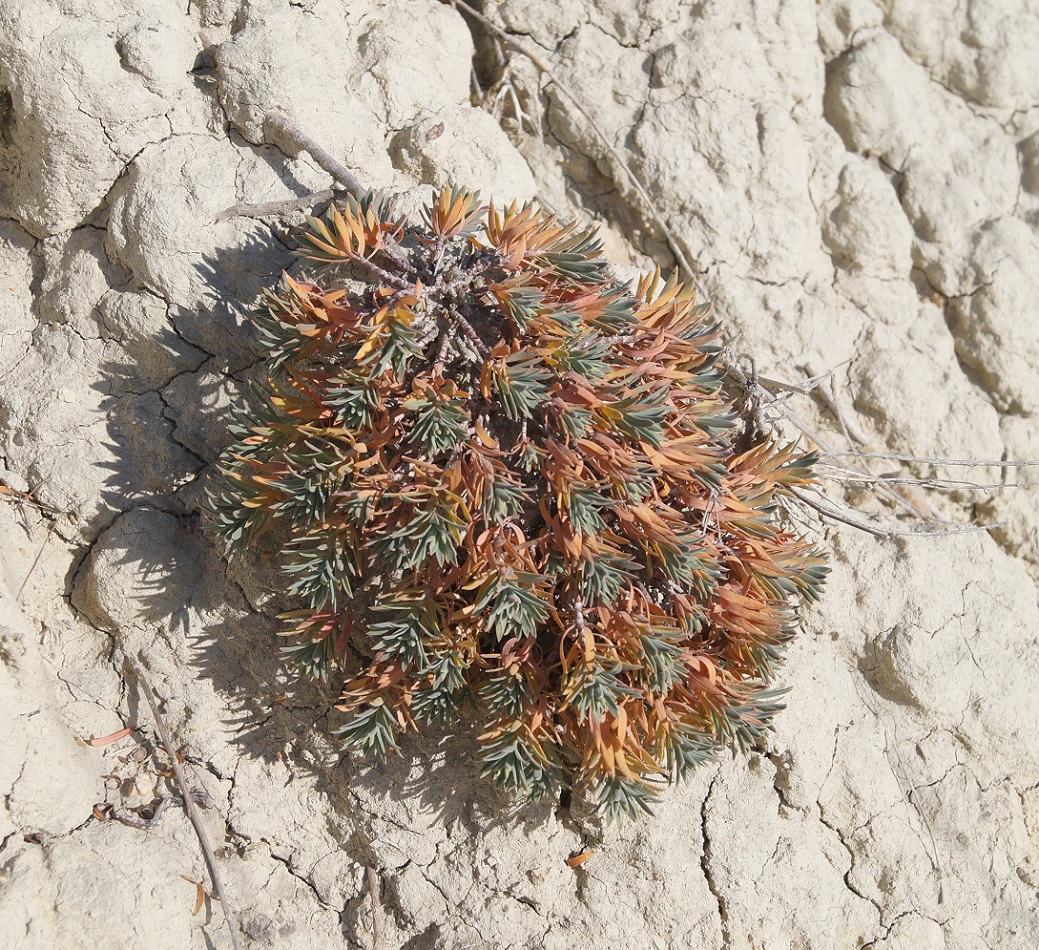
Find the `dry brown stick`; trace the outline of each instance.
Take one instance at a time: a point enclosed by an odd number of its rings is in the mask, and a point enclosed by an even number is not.
[[[42,480],[28,492],[24,492],[14,489],[0,483],[0,495],[10,498],[19,503],[28,502],[40,510],[55,514],[60,513],[59,510],[38,500],[34,494],[42,484]]]
[[[265,118],[266,124],[283,133],[302,149],[309,153],[319,166],[356,198],[360,198],[369,191],[348,169],[301,129],[292,119],[282,113],[274,111],[267,114]],[[387,234],[381,237],[380,249],[405,270],[414,273],[412,266],[394,238]],[[360,258],[358,262],[374,267],[368,259]],[[389,276],[380,272],[384,280]],[[391,278],[391,282],[397,282]]]
[[[380,888],[378,874],[374,867],[367,867],[366,872],[366,881],[370,899],[372,912],[373,950],[381,950],[382,944],[382,932],[381,909],[379,898]]]
[[[138,680],[152,714],[164,748],[171,761],[177,783],[184,801],[185,809],[200,842],[209,872],[222,907],[228,926],[232,944],[235,950],[240,950],[241,946],[238,936],[237,925],[218,872],[216,858],[205,831],[200,815],[180,764],[173,742],[158,708],[155,696],[141,666],[127,653],[126,658]]]
[[[679,246],[675,236],[661,215],[645,187],[620,153],[600,129],[595,120],[574,92],[556,76],[549,65],[532,49],[524,42],[510,35],[480,12],[461,0],[449,0],[453,7],[471,16],[489,29],[504,42],[531,60],[541,73],[559,89],[585,119],[610,156],[617,162],[641,198],[654,221],[660,229],[677,262],[689,278],[695,277],[695,272]]]
[[[363,195],[367,190],[355,176],[341,163],[302,130],[288,116],[278,112],[271,112],[266,115],[266,123],[284,134],[307,152],[321,168],[356,197]]]
[[[252,217],[257,218],[284,214],[299,210],[308,209],[324,201],[331,200],[335,195],[335,189],[326,189],[319,192],[315,192],[298,198],[264,203],[254,205],[240,204],[228,208],[218,214],[214,219],[214,223],[219,223],[233,217]]]
[[[154,809],[150,818],[145,818],[128,809],[118,808],[112,810],[111,815],[112,819],[128,826],[144,830],[149,830],[155,827],[161,822],[169,808],[177,804],[184,804],[179,793],[166,797],[160,798],[158,805]],[[192,791],[192,795],[195,802],[205,808],[211,807],[212,803],[207,793],[200,789]]]
[[[271,112],[264,117],[267,124],[287,137],[302,150],[307,152],[321,168],[356,198],[368,191],[349,170],[296,124],[292,119],[280,112]],[[327,189],[300,198],[254,205],[239,204],[226,209],[218,214],[214,220],[220,222],[236,216],[259,217],[284,213],[305,208],[334,197],[334,189]]]

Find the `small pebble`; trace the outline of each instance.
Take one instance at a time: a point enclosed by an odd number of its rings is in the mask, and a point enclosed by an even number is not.
[[[154,796],[155,790],[155,779],[150,773],[141,773],[136,777],[133,787],[134,794],[144,799],[150,799]]]

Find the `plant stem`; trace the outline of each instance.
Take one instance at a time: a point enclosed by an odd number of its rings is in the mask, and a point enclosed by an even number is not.
[[[201,845],[208,869],[227,921],[232,944],[235,950],[241,950],[236,921],[231,909],[218,872],[216,858],[205,831],[204,826],[185,777],[170,735],[159,711],[155,696],[141,666],[127,653],[126,658],[140,685],[151,712],[164,748],[171,761],[177,783],[183,797],[185,808]]]
[[[458,311],[452,311],[451,316],[456,325],[461,329],[464,334],[476,350],[479,355],[485,359],[489,356],[490,352],[473,327]]]
[[[609,155],[617,162],[645,204],[646,208],[661,231],[676,260],[690,279],[695,278],[695,272],[679,246],[677,239],[654,204],[645,187],[629,166],[622,155],[599,128],[593,117],[570,88],[556,76],[548,65],[530,46],[508,33],[466,2],[459,0],[449,0],[452,6],[471,16],[490,30],[503,41],[531,60],[544,75],[572,104],[584,118]]]
[[[280,112],[269,112],[266,117],[266,123],[289,138],[302,149],[309,153],[318,165],[356,197],[362,196],[367,190],[351,172],[313,139],[300,129],[292,119]]]
[[[239,204],[230,207],[219,213],[214,220],[215,224],[237,216],[258,218],[283,214],[298,210],[309,209],[320,203],[334,198],[335,189],[327,189],[306,195],[299,198],[263,203],[255,205]]]

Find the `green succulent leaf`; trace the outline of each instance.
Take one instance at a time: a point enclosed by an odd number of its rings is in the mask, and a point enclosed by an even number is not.
[[[606,714],[617,715],[620,701],[625,697],[642,695],[640,689],[626,685],[622,673],[622,665],[618,662],[611,662],[603,657],[597,657],[595,662],[578,666],[563,677],[561,691],[565,702],[572,707],[581,720],[592,718],[599,720]]]
[[[428,604],[419,603],[409,604],[394,603],[377,606],[377,613],[385,615],[385,619],[372,624],[367,632],[376,650],[390,659],[398,661],[405,670],[417,670],[425,666],[427,659],[425,646],[439,634],[435,626],[436,619]]]
[[[522,674],[503,671],[486,682],[480,691],[480,697],[491,713],[501,715],[518,721],[535,698],[529,686]]]
[[[287,548],[288,559],[281,570],[290,580],[287,593],[304,598],[315,609],[327,608],[337,612],[353,594],[351,580],[356,574],[357,535],[354,531],[330,531],[316,530],[291,541]]]
[[[523,511],[527,496],[526,490],[520,485],[502,478],[495,478],[486,485],[483,496],[483,511],[491,523],[499,523],[517,516]]]
[[[470,438],[471,421],[463,403],[458,401],[418,397],[413,397],[402,404],[402,408],[417,413],[409,435],[410,440],[432,457],[450,451]]]
[[[364,710],[350,713],[347,722],[335,730],[335,734],[346,746],[364,754],[371,754],[381,760],[385,760],[390,751],[399,752],[394,733],[396,724],[393,714],[385,704],[381,702]]]
[[[657,752],[664,764],[666,772],[672,782],[684,781],[699,767],[716,759],[719,747],[716,738],[703,732],[690,723],[679,720],[671,725],[662,735]]]
[[[623,819],[634,819],[644,815],[651,815],[653,806],[659,802],[659,797],[656,791],[644,784],[631,780],[619,775],[611,776],[602,783],[598,799],[598,806],[603,813],[608,824],[617,824]]]
[[[391,370],[396,378],[403,378],[411,361],[422,353],[422,346],[414,329],[403,322],[394,320],[388,324],[386,336],[381,348],[373,354],[363,358],[362,362],[373,364],[372,371],[376,376]]]
[[[373,424],[381,404],[380,388],[376,380],[364,374],[352,372],[346,372],[329,380],[325,400],[326,405],[334,411],[334,421],[336,425],[360,430]]]
[[[613,507],[614,501],[595,486],[571,488],[568,498],[568,512],[571,522],[576,530],[589,535],[599,535],[607,526],[600,512]]]
[[[477,611],[486,611],[486,627],[494,633],[499,641],[512,637],[535,637],[539,628],[548,618],[549,608],[539,587],[546,579],[541,575],[510,571],[503,575],[496,575],[484,584],[477,597],[475,607]]]
[[[551,375],[541,363],[541,358],[534,354],[521,350],[506,357],[500,370],[496,367],[492,374],[493,385],[509,418],[515,420],[532,418],[535,411],[548,397],[547,383]]]
[[[582,599],[589,604],[611,604],[617,599],[640,569],[636,562],[622,555],[615,553],[596,556],[581,563],[580,586]]]
[[[426,506],[411,508],[411,517],[395,530],[371,540],[368,545],[373,554],[376,564],[392,571],[404,571],[424,567],[431,559],[441,566],[456,563],[458,556],[458,547],[465,524],[459,516],[454,506],[443,503],[434,496],[424,500]]]
[[[611,370],[609,359],[611,348],[610,342],[598,334],[585,333],[570,337],[566,342],[552,353],[552,361],[558,365],[562,371],[572,373],[589,380],[598,380],[607,375]]]
[[[638,441],[646,442],[656,447],[663,443],[663,424],[672,410],[666,403],[664,396],[652,393],[648,394],[640,393],[621,398],[609,404],[610,422],[616,430]]]
[[[482,767],[481,774],[489,777],[507,791],[535,801],[552,794],[558,786],[557,767],[531,740],[525,729],[521,726],[504,730],[483,744],[481,750]]]
[[[335,637],[331,636],[315,641],[308,641],[282,646],[279,651],[281,658],[290,666],[296,669],[300,676],[319,682],[327,682],[336,663]]]

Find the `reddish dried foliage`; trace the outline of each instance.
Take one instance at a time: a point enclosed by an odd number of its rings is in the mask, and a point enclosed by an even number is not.
[[[769,440],[738,451],[744,433],[715,366],[719,330],[690,288],[646,276],[633,291],[612,281],[593,234],[562,225],[533,206],[483,209],[470,192],[442,191],[419,225],[397,216],[383,198],[352,200],[302,232],[300,255],[317,265],[308,280],[285,276],[257,319],[270,360],[270,394],[237,431],[210,496],[210,524],[231,553],[277,519],[292,529],[283,564],[290,590],[305,605],[287,615],[288,656],[318,678],[349,666],[346,655],[355,624],[370,646],[370,660],[344,686],[342,738],[362,750],[384,753],[396,745],[395,733],[421,721],[450,722],[470,701],[487,723],[480,740],[485,772],[510,791],[535,798],[576,780],[597,787],[609,816],[647,809],[658,781],[679,778],[725,744],[753,744],[780,706],[771,684],[785,644],[795,631],[797,601],[816,596],[826,571],[822,552],[781,526],[777,501],[809,480],[812,458]],[[364,291],[348,289],[343,272],[371,281]]]

